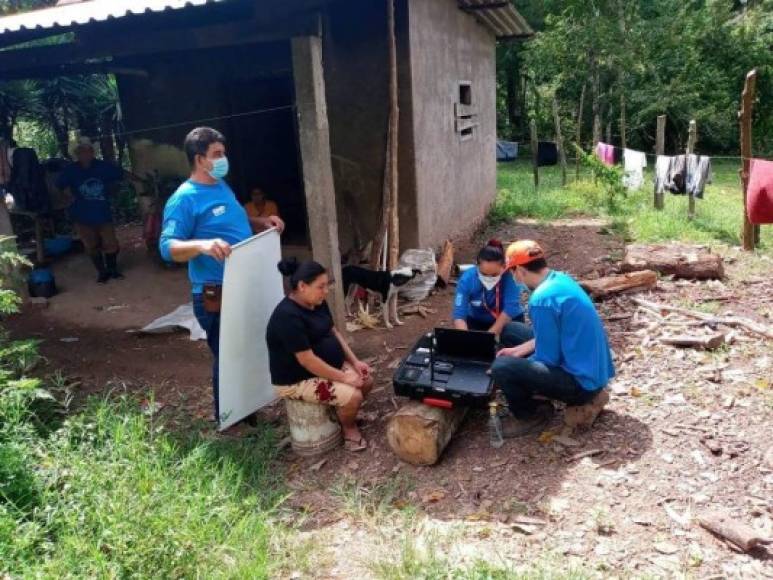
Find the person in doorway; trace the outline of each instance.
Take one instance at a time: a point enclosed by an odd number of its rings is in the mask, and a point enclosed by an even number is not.
[[[524,323],[524,312],[521,302],[522,286],[514,281],[513,277],[506,274],[504,246],[497,240],[491,240],[478,253],[476,266],[465,271],[458,281],[453,312],[454,327],[463,330],[487,331],[495,334],[503,346],[511,346],[525,342],[533,337],[530,327]]]
[[[361,451],[367,448],[367,443],[356,423],[357,412],[373,385],[372,369],[358,359],[334,324],[326,299],[331,281],[325,268],[316,262],[310,261],[300,263],[293,261],[282,261],[278,266],[281,273],[289,278],[291,293],[278,304],[269,320],[266,336],[269,353],[271,378],[278,396],[335,407],[343,432],[346,448],[350,451]]]
[[[212,128],[200,127],[191,131],[185,139],[184,148],[191,167],[191,175],[167,201],[164,211],[159,247],[161,255],[166,261],[187,262],[195,316],[207,335],[207,343],[213,355],[213,394],[215,421],[220,421],[218,376],[219,363],[220,298],[224,271],[223,261],[231,254],[231,246],[252,236],[252,229],[245,211],[224,179],[229,169],[224,136]],[[275,227],[282,233],[285,224],[278,217],[272,216],[256,222],[264,229]]]
[[[76,161],[63,169],[56,181],[56,187],[66,191],[72,200],[69,210],[76,232],[90,257],[98,273],[97,282],[104,285],[108,280],[124,278],[117,266],[119,247],[112,215],[109,196],[111,186],[122,180],[124,172],[121,168],[111,163],[95,158],[94,148],[90,140],[84,137],[79,140],[74,149]]]
[[[251,199],[244,206],[251,224],[256,231],[260,231],[262,228],[260,224],[260,220],[274,216],[280,217],[277,204],[273,201],[267,198],[263,190],[258,187],[254,187],[251,192]]]
[[[506,251],[507,266],[515,280],[527,286],[532,291],[528,305],[535,338],[521,344],[500,350],[491,370],[491,374],[505,396],[512,415],[503,421],[504,435],[513,437],[526,434],[542,426],[549,417],[553,405],[538,405],[534,395],[563,402],[570,406],[592,405],[599,410],[610,400],[606,386],[615,373],[612,357],[606,333],[601,320],[591,300],[574,279],[568,274],[550,269],[540,246],[535,241],[523,240],[511,244]]]

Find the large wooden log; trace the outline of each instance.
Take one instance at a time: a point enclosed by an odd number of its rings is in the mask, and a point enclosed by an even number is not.
[[[609,276],[591,280],[581,280],[580,284],[590,295],[593,299],[603,298],[617,294],[653,289],[657,284],[658,277],[656,272],[651,270],[642,270],[621,275]]]
[[[437,285],[442,288],[446,287],[449,283],[454,261],[454,248],[453,243],[448,239],[444,244],[437,268],[438,274]]]
[[[631,245],[627,246],[622,268],[623,272],[629,272],[641,270],[654,270],[665,275],[672,275],[677,278],[692,279],[719,279],[724,277],[724,270],[722,258],[704,246],[674,245]]]
[[[402,460],[415,465],[432,465],[436,463],[453,435],[463,421],[467,411],[467,407],[455,407],[451,409],[443,409],[429,406],[417,401],[409,401],[392,417],[387,428],[387,439],[394,453]]]
[[[659,339],[661,343],[669,345],[687,348],[692,348],[708,350],[713,350],[725,344],[726,334],[722,332],[718,332],[707,336],[679,335],[669,336],[664,336]]]

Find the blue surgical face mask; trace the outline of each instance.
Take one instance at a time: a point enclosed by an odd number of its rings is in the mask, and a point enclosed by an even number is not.
[[[218,179],[222,179],[228,174],[229,168],[229,163],[227,157],[224,156],[219,158],[212,160],[212,169],[208,171],[212,178]]]

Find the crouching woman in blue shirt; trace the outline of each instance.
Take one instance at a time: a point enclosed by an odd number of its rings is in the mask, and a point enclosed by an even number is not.
[[[519,345],[501,350],[491,369],[492,376],[504,394],[513,417],[506,418],[503,425],[504,435],[513,437],[527,434],[543,425],[549,417],[552,405],[537,406],[534,395],[563,402],[570,406],[580,406],[590,403],[601,408],[609,399],[608,393],[605,388],[615,372],[607,336],[601,320],[591,300],[574,279],[567,274],[549,269],[542,250],[536,242],[525,240],[513,243],[507,250],[507,265],[513,277],[532,291],[528,305],[535,338]]]
[[[503,346],[512,346],[527,341],[533,337],[531,330],[524,322],[524,312],[520,299],[523,289],[510,275],[506,275],[504,246],[497,240],[491,240],[479,252],[476,265],[463,273],[458,282],[453,313],[454,327],[461,330],[474,330],[491,332],[496,335]]]

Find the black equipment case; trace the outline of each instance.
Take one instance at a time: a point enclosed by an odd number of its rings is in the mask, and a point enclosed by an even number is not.
[[[486,407],[492,395],[493,383],[488,371],[496,355],[496,341],[493,333],[436,328],[434,332],[422,336],[397,368],[393,379],[395,394],[418,400],[430,405],[448,408],[458,405]]]

